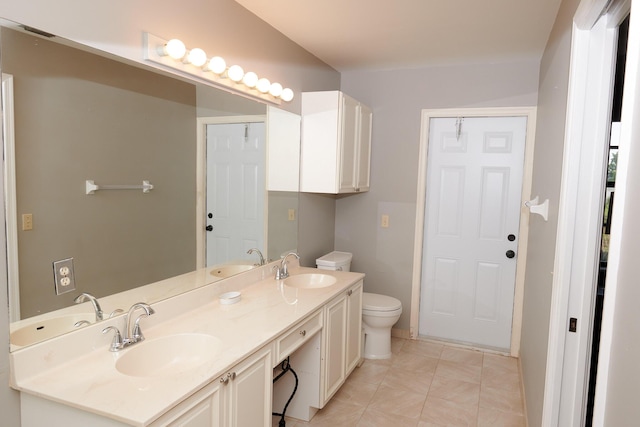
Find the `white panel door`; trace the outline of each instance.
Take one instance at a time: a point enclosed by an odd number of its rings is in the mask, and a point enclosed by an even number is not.
[[[516,253],[518,236],[526,129],[526,117],[477,117],[473,118],[431,118],[429,125],[429,137],[423,249],[419,335],[487,347],[508,350],[510,346],[516,266]]]
[[[233,124],[207,124],[207,233],[206,252],[207,266],[244,258],[248,249],[255,247],[264,248],[265,151],[265,123],[235,123]]]

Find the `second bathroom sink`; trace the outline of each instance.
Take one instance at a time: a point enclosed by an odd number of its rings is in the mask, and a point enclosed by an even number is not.
[[[336,278],[330,275],[318,273],[305,273],[292,275],[283,280],[285,286],[308,289],[329,287],[337,282]]]

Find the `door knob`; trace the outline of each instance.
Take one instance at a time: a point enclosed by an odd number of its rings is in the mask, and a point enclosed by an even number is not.
[[[511,259],[515,257],[515,252],[512,250],[508,250],[506,253],[506,257]]]
[[[206,231],[213,231],[213,226],[211,225],[207,225],[206,227]]]
[[[212,217],[213,219],[213,214],[212,213],[208,213],[207,216],[207,217],[211,219]]]
[[[517,237],[513,234],[509,234],[508,236],[508,240],[510,241],[514,241],[516,238]]]

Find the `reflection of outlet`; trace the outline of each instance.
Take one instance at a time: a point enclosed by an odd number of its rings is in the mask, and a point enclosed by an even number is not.
[[[388,228],[389,226],[389,215],[385,215],[387,214],[383,215],[382,214],[381,221],[381,227],[384,228]]]
[[[294,221],[295,219],[295,209],[288,209],[288,220],[290,221]]]
[[[75,290],[75,282],[73,264],[73,258],[66,259],[53,262],[54,278],[56,293],[58,295]]]

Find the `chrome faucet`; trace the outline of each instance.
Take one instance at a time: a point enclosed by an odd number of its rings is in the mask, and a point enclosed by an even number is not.
[[[297,253],[293,252],[291,252],[286,255],[285,255],[282,260],[281,265],[279,268],[276,264],[274,267],[275,272],[276,270],[275,279],[277,280],[281,280],[287,278],[289,275],[287,264],[288,264],[287,258],[290,256],[296,257],[299,261],[300,257]]]
[[[112,329],[115,333],[114,337],[110,346],[110,351],[115,352],[134,344],[143,341],[144,339],[139,323],[143,317],[147,317],[155,313],[154,309],[144,302],[140,302],[132,305],[127,314],[125,321],[125,326],[124,337],[120,332],[116,326],[109,326],[103,329],[102,331],[103,335]],[[145,311],[136,318],[132,329],[131,325],[133,317],[133,313],[140,308]]]
[[[97,299],[92,295],[88,293],[83,293],[74,299],[74,303],[81,303],[86,301],[90,301],[92,303],[95,313],[96,322],[103,320],[103,312]]]
[[[262,266],[265,265],[265,259],[263,255],[259,249],[255,248],[252,248],[247,251],[247,254],[251,254],[255,252],[259,255],[260,260],[260,264],[258,265]]]

